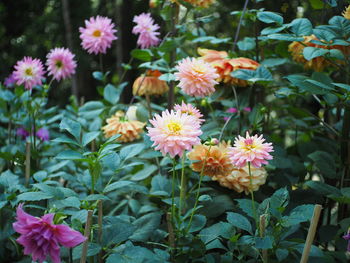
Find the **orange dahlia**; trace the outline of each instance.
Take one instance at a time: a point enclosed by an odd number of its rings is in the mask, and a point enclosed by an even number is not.
[[[140,96],[147,95],[161,95],[168,91],[170,89],[165,81],[159,79],[159,75],[160,77],[162,75],[160,71],[156,70],[148,70],[147,72],[136,79],[133,85],[133,94],[136,95]]]
[[[191,169],[197,172],[201,172],[203,166],[205,161],[204,171],[203,169],[203,174],[209,176],[227,176],[231,174],[234,168],[233,164],[231,162],[227,153],[229,144],[224,143],[220,143],[219,145],[215,145],[210,147],[210,152],[209,150],[209,146],[201,144],[195,145],[192,151],[187,154],[187,156],[190,160],[194,161],[191,165]]]
[[[342,14],[344,18],[345,18],[349,20],[350,20],[350,4],[344,11]]]
[[[136,120],[132,121],[126,119],[124,113],[120,111],[118,111],[115,115],[110,118],[106,119],[107,125],[101,128],[104,132],[106,138],[112,137],[113,136],[117,134],[121,135],[117,140],[121,142],[129,142],[134,141],[134,140],[139,138],[141,133],[143,132],[143,127],[147,124]]]
[[[265,168],[259,168],[251,167],[252,184],[250,182],[250,178],[249,173],[248,166],[239,169],[235,168],[231,174],[227,176],[221,175],[215,175],[212,179],[219,182],[223,186],[234,190],[239,193],[244,191],[247,195],[252,191],[257,191],[261,185],[265,184],[267,175]]]
[[[208,49],[198,48],[197,52],[201,55],[202,59],[207,62],[211,64],[216,70],[220,77],[216,81],[221,82],[227,83],[238,86],[243,87],[247,86],[248,82],[245,80],[238,79],[231,76],[231,74],[233,71],[241,69],[256,70],[260,65],[259,63],[253,60],[246,58],[241,57],[239,58],[229,58],[228,53],[224,51],[220,51],[212,50]]]

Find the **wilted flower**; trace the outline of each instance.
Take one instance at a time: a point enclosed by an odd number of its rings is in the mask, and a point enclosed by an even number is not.
[[[176,68],[178,72],[175,73],[176,80],[180,81],[179,86],[187,95],[201,97],[207,96],[215,92],[214,86],[219,82],[215,81],[219,76],[214,68],[208,63],[200,59],[192,58],[185,58],[179,62]]]
[[[268,153],[273,152],[273,148],[271,143],[264,143],[265,140],[261,134],[258,138],[258,135],[250,136],[247,131],[246,138],[239,135],[234,142],[234,146],[230,148],[229,154],[232,162],[236,166],[240,168],[245,166],[249,161],[255,168],[260,168],[264,164],[268,164],[267,160],[271,160],[273,157]]]
[[[19,127],[18,129],[17,127],[16,134],[16,135],[22,138],[22,139],[26,139],[30,134],[24,127]]]
[[[148,131],[148,135],[153,142],[154,142],[152,146],[156,146],[155,150],[160,150],[164,156],[169,153],[170,157],[175,157],[177,155],[181,157],[185,150],[191,150],[192,146],[200,143],[199,136],[203,133],[200,129],[200,125],[196,118],[196,117],[179,112],[169,111],[167,110],[162,112],[162,115],[156,114],[154,118],[150,122],[154,127],[147,127]]]
[[[143,49],[158,45],[160,41],[161,40],[157,37],[160,33],[156,31],[160,28],[159,25],[155,24],[153,19],[149,13],[143,13],[139,15],[134,17],[133,22],[136,23],[132,31],[133,34],[139,34],[138,41],[137,39],[137,44]]]
[[[266,171],[263,167],[259,168],[251,167],[251,177],[250,179],[248,166],[243,166],[245,167],[233,169],[232,173],[226,176],[224,175],[216,175],[212,177],[212,179],[219,182],[219,184],[230,189],[232,189],[239,193],[244,192],[248,194],[253,191],[257,191],[261,185],[265,184],[267,175]],[[251,183],[250,181],[251,178]]]
[[[11,73],[6,79],[5,77],[4,84],[7,88],[11,88],[15,85],[16,81],[14,75],[14,73]]]
[[[166,82],[158,78],[162,75],[160,71],[156,70],[147,70],[146,75],[142,75],[136,79],[133,85],[133,94],[136,95],[140,96],[147,95],[161,95],[165,93],[169,90],[169,88]]]
[[[104,132],[106,138],[112,137],[113,136],[119,134],[121,135],[117,140],[121,142],[130,142],[140,138],[140,135],[143,131],[143,127],[147,124],[136,120],[129,120],[124,117],[124,113],[120,111],[118,111],[115,115],[110,118],[106,119],[107,125],[101,128]]]
[[[38,59],[34,59],[30,57],[25,57],[20,61],[18,61],[14,68],[15,68],[15,71],[13,72],[13,76],[16,81],[16,85],[20,85],[24,84],[25,88],[26,89],[30,90],[36,85],[41,85],[42,83],[42,79],[44,76],[44,68],[42,62]]]
[[[181,105],[177,104],[174,106],[174,110],[177,111],[181,112],[183,114],[187,114],[195,117],[199,122],[201,124],[206,120],[202,119],[203,115],[201,113],[196,107],[191,104],[185,104],[182,100],[182,104]]]
[[[344,18],[348,19],[349,21],[350,19],[350,5],[348,6],[347,7],[342,14]]]
[[[201,172],[203,167],[203,174],[209,176],[215,176],[219,175],[228,176],[233,171],[234,167],[228,155],[228,145],[225,143],[221,143],[218,145],[208,146],[203,144],[195,145],[192,151],[187,154],[188,159],[195,161],[191,165],[191,169],[197,172]]]
[[[40,218],[32,216],[24,212],[22,208],[22,204],[20,204],[17,209],[17,221],[13,225],[14,230],[20,234],[20,236],[17,240],[18,243],[24,246],[24,255],[32,255],[32,260],[42,263],[46,258],[49,255],[53,263],[61,263],[60,254],[60,245],[70,248],[78,245],[87,239],[80,232],[76,231],[65,225],[57,225],[53,224],[54,214],[47,214]]]
[[[40,128],[36,133],[36,136],[42,141],[49,141],[49,132],[48,130],[44,128]]]
[[[350,252],[350,232],[349,230],[347,234],[343,236],[344,239],[348,241],[347,251]]]
[[[113,41],[118,38],[114,35],[117,31],[114,24],[111,19],[106,17],[98,16],[96,18],[91,16],[90,20],[85,20],[85,28],[81,27],[79,29],[80,33],[80,37],[82,41],[81,45],[89,54],[93,53],[95,54],[102,53],[106,53],[107,48],[111,47]]]
[[[47,56],[47,60],[46,64],[48,68],[48,75],[52,75],[54,79],[58,81],[72,76],[75,72],[75,69],[77,65],[75,59],[74,61],[74,56],[69,49],[63,48],[55,48],[51,50]]]

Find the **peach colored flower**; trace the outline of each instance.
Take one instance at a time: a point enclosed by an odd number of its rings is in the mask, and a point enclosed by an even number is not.
[[[140,134],[143,132],[143,128],[147,124],[136,120],[128,120],[124,117],[124,113],[120,111],[118,111],[115,115],[110,118],[109,117],[106,121],[107,123],[102,129],[104,132],[106,138],[112,137],[113,136],[119,134],[121,135],[117,140],[121,142],[130,142],[140,138]]]
[[[143,96],[144,95],[161,95],[165,93],[169,90],[169,88],[166,82],[158,78],[162,75],[160,71],[156,70],[148,70],[147,72],[136,79],[133,85],[133,95]]]
[[[203,169],[203,174],[209,176],[219,176],[217,175],[227,176],[231,174],[234,168],[234,167],[228,155],[228,144],[224,143],[220,143],[219,145],[208,146],[203,144],[195,145],[192,151],[187,154],[188,159],[194,161],[190,166],[192,170],[200,173],[205,161],[204,171]]]
[[[257,191],[261,185],[265,184],[267,175],[266,171],[263,167],[259,168],[251,167],[251,177],[252,181],[250,184],[250,179],[248,166],[243,166],[245,167],[233,169],[232,173],[226,176],[224,175],[216,175],[212,177],[213,180],[219,182],[219,184],[227,188],[232,189],[239,193],[244,192],[248,194],[253,191]]]
[[[234,142],[234,146],[230,148],[229,154],[231,160],[234,165],[240,168],[245,166],[249,161],[255,168],[260,168],[264,164],[268,164],[267,160],[270,160],[274,158],[268,153],[273,152],[273,148],[271,143],[264,143],[265,140],[261,134],[258,138],[258,135],[250,136],[247,131],[246,138],[239,135]]]
[[[180,81],[179,86],[186,94],[191,96],[202,97],[207,96],[215,92],[214,86],[219,83],[215,81],[219,76],[214,68],[208,63],[203,60],[194,58],[186,58],[181,60],[175,68],[178,72],[175,73],[176,80]]]
[[[350,5],[348,6],[347,7],[342,14],[344,18],[348,19],[349,21],[350,19]]]
[[[152,146],[156,146],[154,150],[160,150],[163,155],[169,154],[173,159],[177,155],[181,157],[185,150],[191,150],[192,146],[200,143],[199,137],[202,133],[199,122],[196,119],[196,117],[184,114],[178,111],[176,112],[167,110],[163,111],[161,115],[157,114],[155,116],[150,122],[154,127],[147,127],[148,131],[148,135],[153,142]]]
[[[203,115],[201,113],[196,107],[191,104],[185,104],[182,100],[182,104],[181,105],[177,104],[174,106],[174,110],[176,111],[180,111],[183,114],[187,114],[196,117],[196,118],[199,122],[201,124],[206,120],[202,119]]]

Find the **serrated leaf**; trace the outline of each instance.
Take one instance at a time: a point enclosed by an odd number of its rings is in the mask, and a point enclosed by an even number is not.
[[[48,199],[50,199],[54,197],[53,195],[43,192],[25,192],[27,193],[23,193],[17,196],[17,200],[20,201],[38,201]]]
[[[60,129],[65,130],[75,137],[78,143],[79,141],[80,143],[81,124],[73,120],[67,118],[63,118],[60,124]]]
[[[119,182],[115,182],[111,184],[106,187],[105,188],[103,192],[105,193],[119,189],[120,189],[127,186],[134,184],[134,182],[128,181],[117,181]]]
[[[252,234],[252,227],[248,219],[240,214],[231,212],[228,212],[227,215],[227,221],[234,226],[240,229],[247,231]]]
[[[152,175],[157,169],[157,166],[155,165],[148,165],[143,169],[141,170],[134,175],[132,176],[131,180],[138,181],[140,181],[145,179]]]
[[[61,152],[55,157],[56,159],[71,160],[82,160],[86,158],[81,154],[78,152],[71,150],[66,150],[62,152]]]
[[[90,132],[83,134],[82,141],[83,146],[85,146],[91,142],[99,136],[100,132],[98,131],[93,131],[95,132]]]

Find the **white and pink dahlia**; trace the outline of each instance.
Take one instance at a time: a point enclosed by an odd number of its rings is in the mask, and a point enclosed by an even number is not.
[[[207,96],[215,92],[214,86],[219,83],[215,80],[220,76],[216,73],[216,69],[206,62],[201,59],[191,58],[186,58],[179,62],[176,68],[178,72],[175,73],[176,80],[180,81],[179,86],[185,93],[191,96],[202,97]]]
[[[137,42],[138,46],[139,46],[143,49],[158,45],[160,41],[161,40],[157,37],[160,33],[156,31],[160,28],[158,24],[155,24],[153,19],[149,13],[143,13],[139,15],[134,17],[133,22],[136,23],[136,24],[132,30],[132,33],[136,35],[139,34],[139,36]]]
[[[47,60],[46,64],[48,68],[48,75],[52,75],[54,79],[58,81],[72,76],[75,72],[76,66],[77,66],[76,62],[74,59],[75,55],[71,53],[69,49],[63,48],[55,48],[51,50],[47,56]]]
[[[25,89],[31,90],[34,86],[38,85],[42,85],[42,80],[44,77],[44,72],[45,74],[44,68],[42,62],[38,59],[34,59],[31,57],[25,57],[20,61],[18,61],[14,67],[15,69],[13,73],[13,76],[15,80],[17,85],[21,85],[24,84]]]
[[[191,150],[193,145],[200,144],[200,139],[199,137],[202,133],[199,122],[197,121],[196,117],[178,112],[171,111],[165,110],[167,111],[163,111],[161,115],[157,114],[155,116],[150,122],[154,127],[147,127],[148,131],[148,135],[153,142],[152,146],[156,146],[154,150],[160,150],[163,155],[169,154],[173,159],[177,155],[181,157],[185,150]]]
[[[255,168],[260,168],[263,164],[267,164],[267,161],[274,158],[268,153],[273,152],[272,143],[265,143],[265,140],[261,134],[258,138],[258,135],[250,136],[248,132],[246,134],[246,138],[239,136],[234,140],[234,146],[230,148],[229,155],[231,160],[233,164],[239,168],[244,167],[249,161]]]
[[[82,41],[81,46],[90,54],[92,53],[97,54],[102,53],[106,53],[107,48],[111,47],[113,41],[118,38],[114,35],[117,31],[114,24],[111,19],[106,17],[98,16],[96,18],[91,16],[90,20],[85,20],[85,28],[81,27],[79,29],[80,33],[80,37]]]
[[[181,112],[183,114],[188,114],[188,115],[196,117],[197,121],[201,124],[206,120],[202,119],[203,115],[201,113],[196,107],[191,104],[187,104],[182,101],[182,104],[177,104],[174,106],[174,110],[177,111]]]

